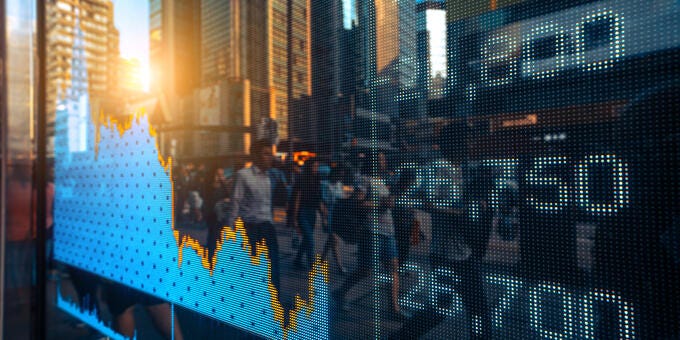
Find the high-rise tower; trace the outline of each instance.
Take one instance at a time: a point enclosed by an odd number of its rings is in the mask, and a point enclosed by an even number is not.
[[[162,93],[169,98],[190,95],[200,83],[200,23],[201,17],[199,0],[149,0],[150,12],[149,29],[150,39],[151,93]]]
[[[427,0],[417,4],[417,77],[418,89],[427,99],[443,98],[446,83],[447,73],[446,24],[446,12],[444,8],[444,1],[440,0]]]
[[[288,0],[232,0],[226,1],[204,0],[201,5],[202,22],[201,27],[201,38],[202,61],[201,72],[203,86],[214,84],[225,79],[249,80],[250,86],[250,106],[253,114],[252,121],[256,122],[265,117],[275,118],[278,122],[279,136],[286,140],[289,131],[290,103],[307,96],[311,95],[311,27],[310,0],[291,0],[291,12],[289,17]],[[289,70],[291,78],[289,83]]]
[[[363,69],[361,76],[366,87],[375,91],[373,108],[382,113],[388,114],[393,118],[399,117],[399,102],[411,99],[416,96],[416,62],[417,58],[416,37],[416,0],[376,0],[362,3],[359,13],[359,25],[361,29],[363,49],[365,54],[362,58]]]
[[[67,96],[67,90],[73,86],[72,64],[73,60],[72,55],[76,32],[79,28],[83,33],[83,45],[87,66],[87,88],[91,98],[97,98],[115,96],[118,88],[119,32],[114,26],[113,14],[114,8],[111,0],[52,0],[47,2],[47,59],[46,64],[47,94],[48,135],[53,135],[56,103]]]

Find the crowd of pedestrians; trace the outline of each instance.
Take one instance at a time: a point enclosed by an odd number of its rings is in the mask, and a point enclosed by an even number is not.
[[[255,252],[255,242],[264,241],[268,248],[272,267],[272,282],[281,293],[281,246],[277,235],[273,213],[275,206],[286,210],[287,227],[295,232],[300,241],[295,244],[293,268],[309,271],[317,255],[315,241],[323,229],[326,238],[319,256],[334,263],[341,277],[334,285],[333,296],[341,309],[347,311],[346,294],[376,270],[387,273],[390,279],[390,315],[404,321],[413,315],[401,308],[399,301],[400,285],[399,269],[408,259],[413,246],[424,237],[414,210],[418,208],[432,215],[431,260],[433,266],[454,265],[458,268],[467,268],[462,288],[473,295],[462,297],[481,317],[484,324],[488,322],[488,314],[480,296],[472,294],[481,279],[476,266],[483,256],[491,227],[491,212],[485,200],[493,187],[492,174],[482,171],[473,179],[460,159],[443,156],[436,143],[432,148],[441,160],[453,164],[450,168],[438,167],[434,170],[447,172],[433,177],[452,179],[444,186],[434,183],[419,184],[435,191],[423,197],[423,206],[416,207],[396,202],[413,188],[417,179],[415,169],[394,170],[385,154],[380,152],[370,155],[353,148],[341,162],[323,162],[317,158],[308,159],[301,168],[293,163],[280,163],[273,158],[271,143],[256,141],[251,146],[251,165],[237,170],[230,176],[225,176],[225,169],[219,167],[209,172],[203,164],[195,165],[190,162],[175,169],[175,202],[178,225],[185,227],[206,227],[217,232],[226,225],[233,226],[239,217],[243,222]],[[345,265],[342,243],[356,247],[354,267]],[[450,185],[467,188],[464,197],[452,201]],[[482,217],[469,222],[464,212],[474,204]],[[465,226],[476,235],[460,230],[452,232],[451,225]]]
[[[366,283],[370,274],[389,277],[389,317],[409,325],[403,334],[419,335],[440,321],[430,310],[414,315],[400,306],[400,268],[409,260],[412,250],[425,236],[415,212],[417,208],[432,215],[430,260],[433,266],[449,265],[466,269],[460,284],[464,303],[487,324],[488,312],[480,286],[479,266],[489,234],[491,212],[484,201],[491,187],[491,174],[485,173],[474,179],[469,178],[462,159],[440,156],[453,164],[453,168],[435,168],[446,173],[434,176],[451,178],[447,185],[465,186],[469,182],[465,197],[452,205],[447,203],[450,188],[434,183],[415,183],[421,180],[414,169],[400,169],[396,162],[392,164],[383,152],[367,153],[353,146],[343,159],[332,161],[320,158],[307,159],[303,166],[275,159],[271,141],[254,141],[250,147],[250,159],[239,167],[229,168],[208,163],[185,161],[176,162],[172,172],[173,177],[175,228],[182,232],[193,230],[207,230],[207,248],[212,252],[222,229],[241,220],[250,241],[250,250],[255,253],[257,243],[267,245],[271,267],[271,279],[282,305],[282,275],[289,275],[288,269],[307,274],[318,257],[330,262],[333,268],[332,303],[344,313],[351,312],[346,296],[351,290]],[[163,323],[169,311],[167,303],[111,282],[103,281],[79,269],[73,268],[68,271],[81,304],[86,310],[98,309],[97,302],[106,301],[117,328],[123,334],[134,332],[133,305],[144,306],[162,334],[182,334],[178,324]],[[292,266],[282,265],[281,239],[287,230],[294,234]],[[481,217],[471,225],[463,212],[473,204],[480,206]],[[409,195],[422,195],[422,206],[413,206],[399,200]],[[434,189],[434,194],[414,193],[414,187]],[[475,235],[452,229],[452,225],[467,226]],[[285,222],[275,218],[275,210],[286,212]],[[323,244],[316,244],[320,237]]]

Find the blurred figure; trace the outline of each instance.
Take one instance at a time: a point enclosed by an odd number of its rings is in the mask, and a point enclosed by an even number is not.
[[[206,181],[207,173],[206,168],[204,163],[200,163],[197,168],[195,172],[195,180],[199,189],[203,188],[204,185]]]
[[[377,155],[378,165],[378,175],[382,178],[386,180],[395,175],[394,174],[390,169],[387,157],[383,152],[379,152]]]
[[[331,175],[328,181],[324,181],[323,186],[323,200],[328,210],[328,216],[324,220],[324,225],[329,235],[323,249],[322,258],[327,259],[328,250],[332,250],[339,270],[341,273],[345,273],[345,269],[343,265],[341,251],[339,247],[340,237],[335,231],[334,216],[336,214],[349,213],[335,210],[336,205],[341,199],[345,198],[344,187],[342,180],[345,176],[345,172],[344,168],[336,168],[331,171]]]
[[[362,171],[368,164],[367,156],[365,152],[361,150],[358,144],[358,140],[356,137],[352,137],[350,147],[348,151],[348,156],[347,162],[349,166],[352,177],[356,180],[362,175]]]
[[[386,267],[391,279],[391,316],[400,319],[408,316],[401,310],[398,300],[400,283],[398,271],[398,258],[392,210],[395,198],[390,192],[385,179],[380,175],[386,167],[376,168],[367,163],[361,173],[370,174],[361,179],[361,185],[356,186],[357,198],[361,203],[361,210],[367,211],[361,215],[364,219],[357,222],[358,226],[365,225],[363,228],[359,227],[356,231],[358,248],[357,259],[358,267],[343,283],[339,290],[335,293],[335,297],[339,301],[341,308],[345,308],[344,301],[346,295],[354,285],[358,283],[370,273],[372,258],[371,246],[374,240],[380,262]]]
[[[206,202],[203,204],[205,213],[205,222],[208,228],[208,247],[210,262],[214,257],[214,251],[221,235],[222,228],[229,224],[228,218],[229,214],[229,204],[233,183],[233,179],[226,179],[224,172],[224,168],[218,166],[213,173],[213,178],[210,184],[206,186]]]
[[[292,234],[291,241],[292,239],[292,248],[296,250],[299,246],[299,234],[296,229],[295,224],[296,224],[295,209],[295,201],[293,195],[293,191],[302,174],[301,168],[289,158],[285,164],[288,187],[288,194],[286,210],[286,227]]]
[[[286,207],[288,203],[289,199],[289,195],[290,189],[288,182],[289,182],[285,173],[280,167],[280,162],[275,161],[273,166],[266,171],[270,177],[272,197],[272,207]]]
[[[174,205],[176,208],[176,215],[175,217],[177,221],[182,221],[182,210],[184,210],[179,207],[184,207],[185,201],[189,191],[189,184],[191,180],[189,172],[187,167],[180,164],[173,169],[173,186],[175,194],[175,200]]]
[[[9,179],[7,185],[7,204],[6,257],[7,261],[6,278],[6,290],[5,295],[12,304],[8,306],[11,312],[29,303],[31,282],[31,253],[33,248],[32,241],[34,222],[31,218],[34,214],[32,208],[33,200],[32,196],[31,169],[27,164],[13,164],[10,168]]]
[[[393,209],[393,213],[397,250],[400,266],[407,261],[411,245],[417,243],[418,238],[420,231],[413,209],[403,204],[398,204],[396,201]],[[412,169],[404,169],[404,171],[395,176],[397,181],[391,187],[392,194],[396,200],[405,195],[408,189],[415,183],[416,179],[415,171]]]
[[[377,237],[377,241],[378,253],[382,263],[387,268],[392,280],[391,298],[392,312],[395,317],[404,317],[398,302],[399,287],[400,285],[398,269],[399,266],[394,224],[392,212],[394,205],[395,197],[391,194],[384,178],[379,175],[375,174],[370,177],[370,185],[369,189],[372,212],[369,217],[372,228]]]
[[[485,298],[483,273],[481,267],[491,233],[493,212],[488,201],[494,187],[492,172],[488,167],[475,170],[465,170],[463,194],[459,204],[454,208],[448,210],[438,209],[433,211],[433,234],[431,254],[432,271],[441,268],[448,268],[458,276],[458,282],[453,283],[453,287],[460,296],[465,310],[465,321],[469,329],[469,339],[486,339],[490,338],[491,324],[490,308]],[[416,313],[414,317],[403,324],[401,329],[392,336],[397,339],[413,339],[423,336],[445,319],[444,315],[430,307]],[[450,293],[439,297],[439,306],[450,306],[453,297]]]
[[[327,210],[322,200],[321,183],[321,179],[319,173],[319,164],[318,160],[313,158],[306,161],[301,178],[296,184],[293,190],[293,201],[295,206],[292,217],[296,219],[295,229],[302,235],[302,242],[294,262],[297,267],[309,270],[314,260],[315,245],[314,244],[314,232],[317,216],[317,211],[321,212],[322,217],[327,216]],[[302,263],[304,257],[306,262]]]
[[[226,211],[233,184],[233,179],[227,179],[224,174],[224,169],[221,167],[217,167],[214,172],[213,180],[210,187],[211,195],[210,193],[211,200],[207,203],[207,208],[213,210],[208,219],[209,226],[218,226],[220,229],[222,223],[226,222],[227,211]]]
[[[255,255],[257,242],[264,240],[267,247],[271,266],[271,275],[272,283],[277,290],[277,295],[281,292],[279,247],[275,229],[272,223],[272,204],[271,179],[267,172],[273,162],[272,145],[264,141],[257,141],[251,144],[250,152],[253,163],[251,167],[241,169],[236,173],[231,202],[230,225],[234,226],[238,217],[242,220],[250,242],[251,254]]]
[[[345,310],[345,297],[352,287],[360,282],[370,274],[372,261],[371,234],[367,221],[370,209],[370,202],[367,202],[367,194],[368,188],[363,186],[356,186],[353,191],[350,197],[337,203],[333,221],[334,229],[332,230],[347,243],[357,245],[356,261],[357,267],[343,282],[338,290],[333,293],[334,298],[338,303],[341,310]],[[345,213],[349,211],[353,213]]]
[[[106,288],[106,302],[114,319],[114,327],[117,332],[128,338],[134,338],[136,331],[136,324],[134,314],[134,308],[137,304],[143,306],[149,315],[156,329],[167,339],[172,339],[183,340],[183,335],[180,326],[176,317],[173,317],[169,304],[159,299],[124,286],[110,282]]]
[[[490,308],[485,297],[484,286],[484,276],[481,269],[491,234],[494,212],[489,201],[495,186],[492,168],[483,166],[468,174],[468,180],[463,189],[464,194],[463,201],[466,214],[461,232],[464,240],[470,250],[470,255],[466,260],[452,263],[452,267],[460,274],[461,279],[457,289],[460,294],[468,315],[468,319],[470,327],[470,336],[474,339],[490,338],[491,324]]]
[[[195,190],[189,191],[185,200],[181,211],[183,219],[185,226],[191,225],[195,227],[203,221],[203,215],[202,211],[203,207],[203,199],[201,196],[199,191]]]
[[[493,174],[490,168],[471,169],[466,162],[466,125],[453,123],[446,128],[441,137],[433,147],[433,155],[440,155],[434,163],[425,185],[428,191],[425,207],[432,217],[432,237],[430,253],[431,270],[446,268],[457,274],[460,280],[452,286],[459,293],[466,312],[465,322],[468,327],[470,339],[486,339],[491,337],[490,311],[483,288],[484,282],[481,267],[491,232],[493,213],[488,200],[494,188]],[[403,324],[401,329],[391,337],[399,339],[413,339],[423,336],[447,318],[430,305]],[[439,298],[439,306],[449,306],[453,298],[452,294],[445,294]],[[457,196],[455,188],[460,188],[461,194]]]

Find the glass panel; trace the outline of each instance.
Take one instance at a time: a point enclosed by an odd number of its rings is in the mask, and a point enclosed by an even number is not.
[[[35,302],[32,298],[32,286],[35,274],[34,261],[35,222],[34,214],[35,194],[33,183],[33,167],[35,157],[34,132],[36,74],[34,65],[36,48],[35,33],[35,8],[31,1],[4,1],[5,44],[4,48],[6,59],[6,84],[4,84],[6,96],[6,116],[3,121],[4,162],[3,177],[4,205],[6,212],[4,216],[5,229],[4,242],[4,296],[3,300],[4,316],[3,338],[28,338],[31,333],[31,311]]]
[[[266,338],[507,338],[511,339],[678,338],[680,321],[677,208],[677,156],[680,25],[678,1],[605,0],[533,1],[380,0],[80,1],[48,1],[47,102],[54,170],[54,284],[56,306],[108,337],[171,338],[261,337]]]

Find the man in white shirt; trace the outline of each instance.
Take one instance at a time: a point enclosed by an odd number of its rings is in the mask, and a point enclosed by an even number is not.
[[[233,226],[238,218],[242,218],[250,242],[252,254],[255,254],[255,246],[258,241],[264,240],[268,250],[269,258],[271,262],[271,279],[273,284],[277,289],[277,293],[280,294],[280,281],[279,248],[275,229],[272,223],[272,195],[270,175],[266,172],[271,166],[273,161],[271,144],[265,141],[255,141],[250,148],[253,165],[238,171],[235,176],[235,182],[231,201],[232,207],[229,221],[231,221]]]

